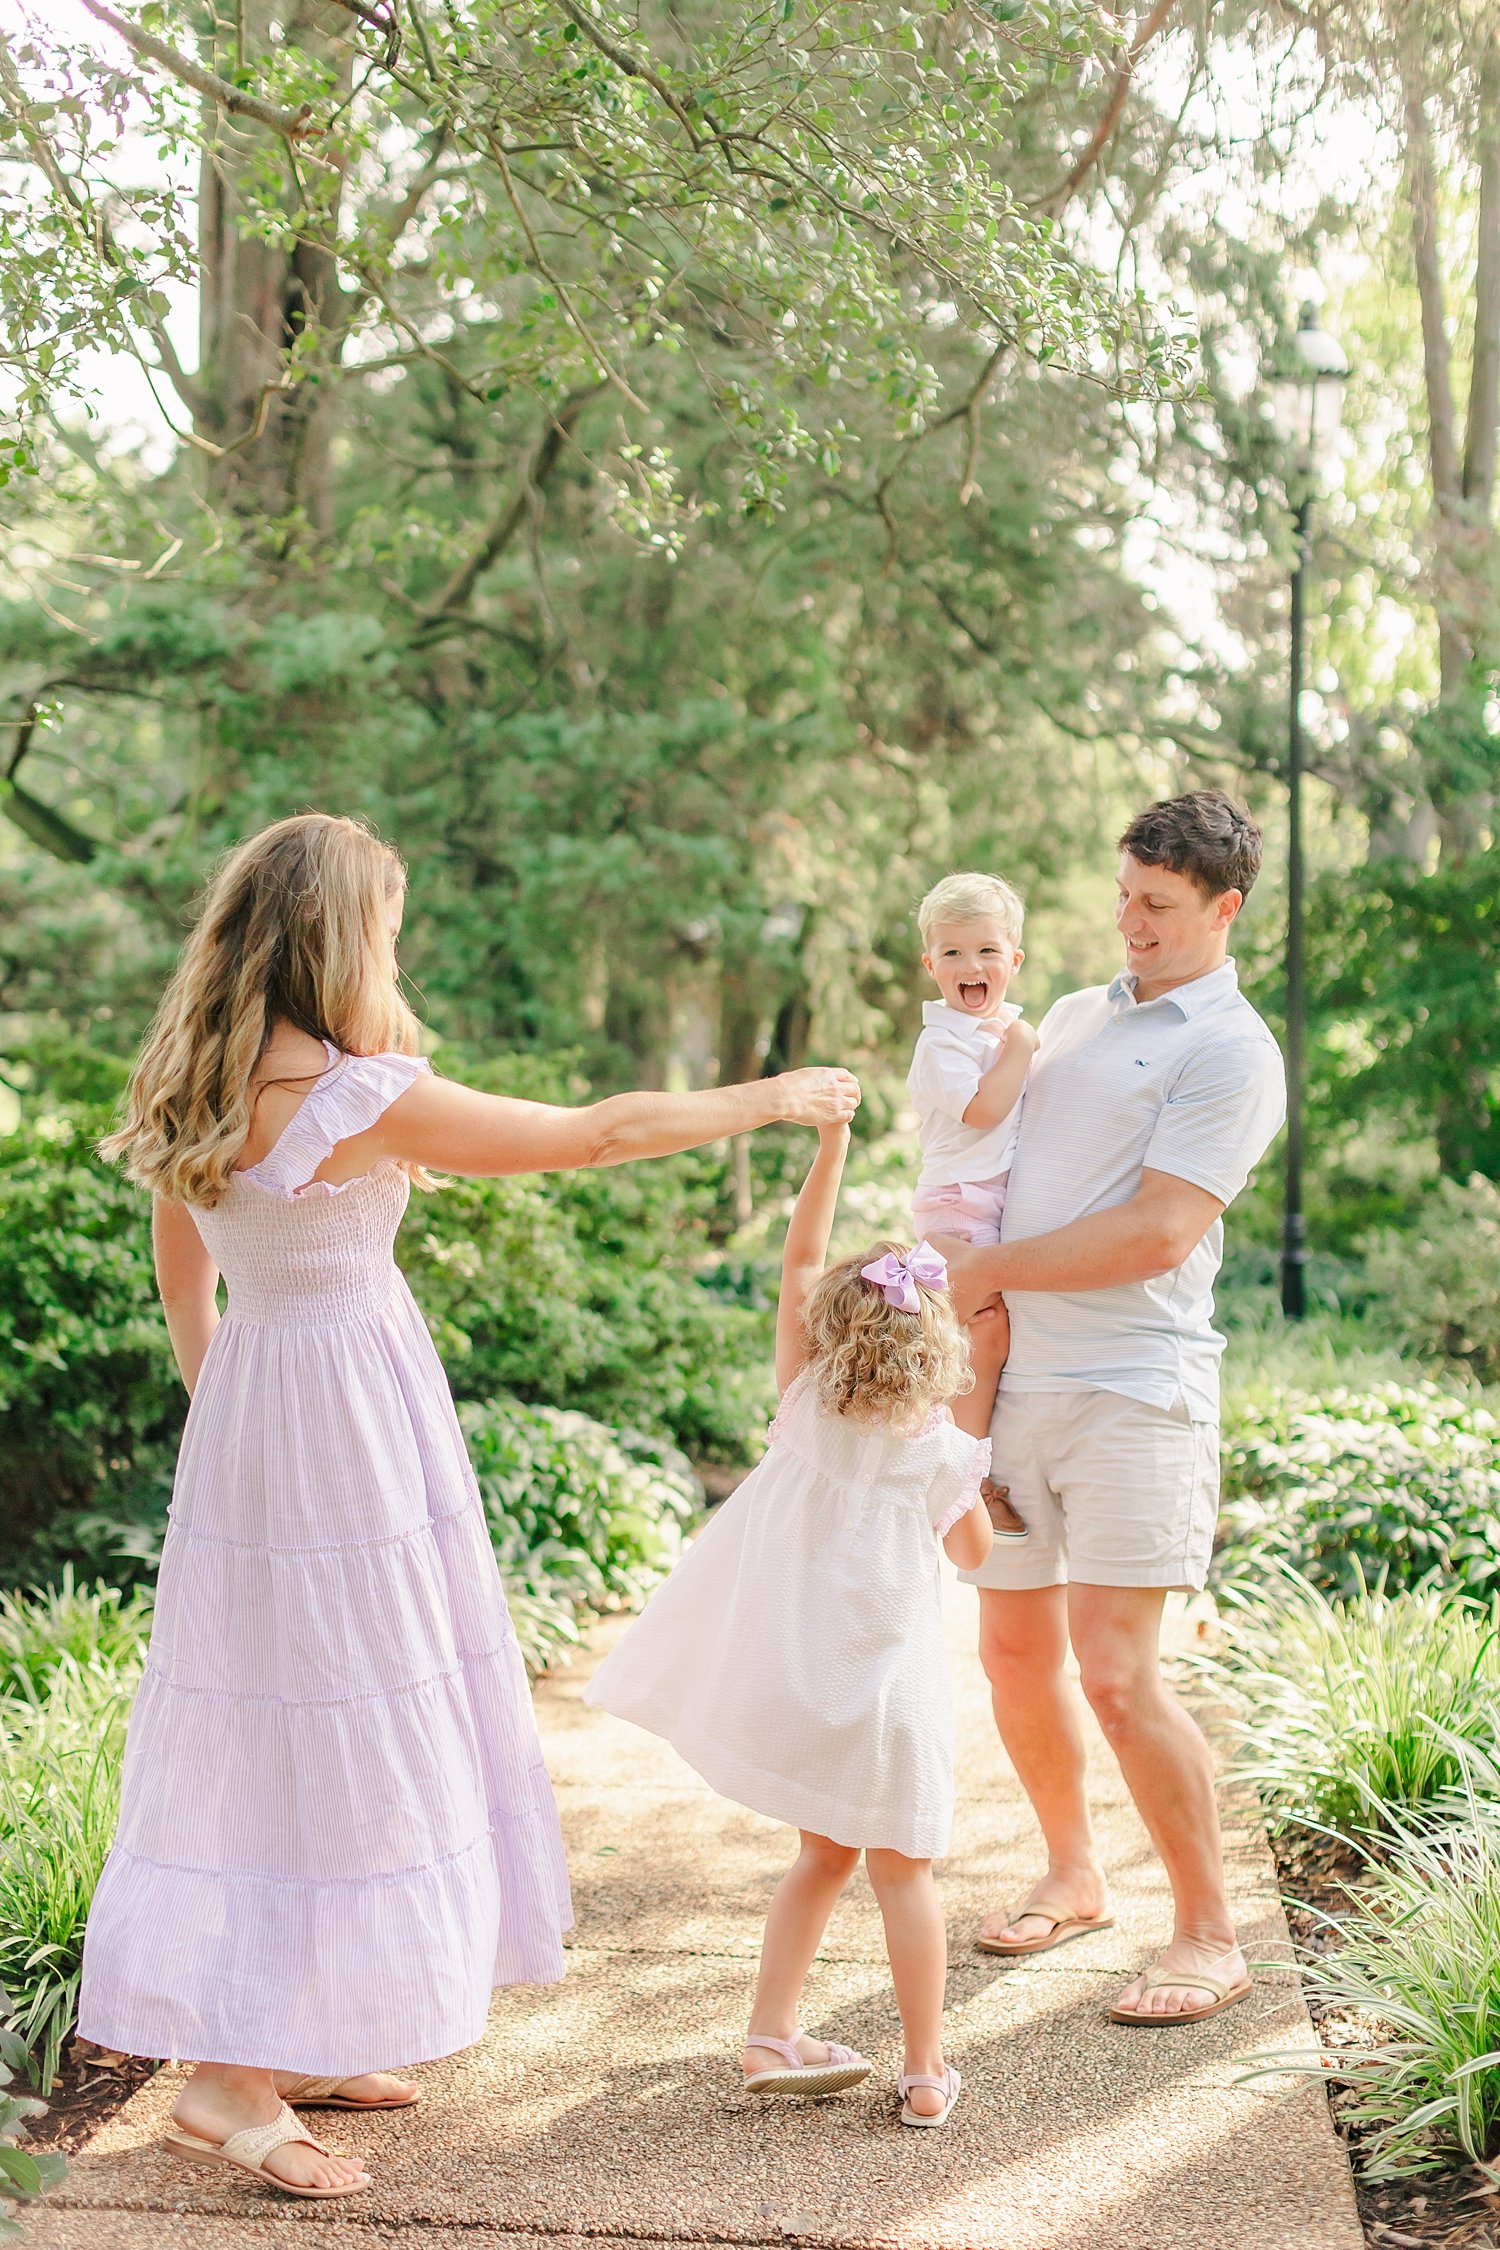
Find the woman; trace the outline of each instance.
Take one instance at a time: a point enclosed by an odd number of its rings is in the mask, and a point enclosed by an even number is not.
[[[424,1166],[481,1176],[612,1164],[676,1151],[781,1119],[816,1126],[852,1115],[859,1089],[847,1072],[817,1068],[705,1093],[620,1095],[577,1111],[487,1095],[432,1076],[398,985],[394,950],[406,891],[401,860],[358,822],[314,814],[278,822],[236,849],[217,874],[132,1075],[124,1125],[102,1145],[153,1193],[157,1272],[174,1353],[190,1395],[147,1663],[130,1725],[118,1835],[95,1896],[85,1951],[79,2031],[102,2046],[198,2061],[175,2103],[167,2143],[186,2158],[232,2164],[295,2196],[340,2197],[369,2185],[362,2162],[328,2153],[286,2106],[404,2107],[417,2091],[383,2067],[452,2053],[481,2037],[494,1984],[557,1980],[570,1910],[557,1818],[477,1490],[441,1367],[391,1251],[413,1173]]]

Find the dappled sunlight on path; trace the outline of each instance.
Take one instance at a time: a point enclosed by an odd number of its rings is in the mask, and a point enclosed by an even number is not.
[[[738,2053],[765,1904],[789,1853],[784,1831],[714,1797],[664,1745],[581,1703],[590,1658],[540,1688],[539,1714],[568,1834],[579,1916],[565,1984],[496,1994],[488,2038],[471,2052],[422,2070],[423,2106],[404,2116],[328,2119],[329,2138],[367,2153],[378,2184],[354,2209],[288,2208],[224,2175],[178,2170],[152,2145],[173,2093],[169,2074],[139,2094],[78,2161],[58,2208],[37,2222],[38,2250],[247,2250],[271,2223],[313,2223],[321,2250],[373,2250],[392,2239],[428,2250],[517,2250],[528,2241],[774,2243],[929,2245],[942,2250],[1362,2250],[1346,2165],[1319,2086],[1288,2077],[1236,2084],[1245,2055],[1309,2047],[1311,2031],[1290,1969],[1263,1969],[1252,2002],[1204,2025],[1160,2035],[1107,2024],[1102,2008],[1169,1929],[1166,1883],[1102,1745],[1093,1745],[1101,1828],[1120,1913],[1114,1930],[1018,1965],[977,1956],[971,1942],[982,1916],[1019,1898],[1037,1868],[1030,1819],[994,1737],[972,1644],[973,1595],[948,1586],[959,1733],[959,1805],[952,1856],[939,1877],[951,1931],[948,2046],[966,2081],[952,2124],[940,2134],[904,2133],[895,2122],[899,2032],[873,1899],[861,1874],[835,1916],[808,1989],[807,2028],[856,2043],[877,2065],[865,2087],[822,2104],[761,2106],[738,2085]],[[1252,1958],[1286,1962],[1290,1954],[1264,1841],[1239,1818],[1228,1851],[1236,1914]]]

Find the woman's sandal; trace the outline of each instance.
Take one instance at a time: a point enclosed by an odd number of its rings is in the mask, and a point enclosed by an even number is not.
[[[898,2092],[903,2104],[899,2121],[904,2125],[923,2128],[937,2128],[946,2124],[958,2097],[962,2082],[960,2073],[953,2066],[947,2066],[942,2079],[932,2074],[902,2072],[898,2081]],[[938,2112],[929,2115],[912,2109],[907,2097],[911,2089],[918,2086],[931,2088],[945,2095],[944,2105]]]
[[[292,2110],[284,2102],[278,2117],[266,2125],[241,2129],[221,2143],[211,2142],[172,2124],[162,2136],[165,2145],[195,2161],[222,2163],[244,2171],[276,2191],[299,2198],[323,2200],[346,2196],[367,2189],[373,2184],[368,2175],[346,2184],[321,2187],[299,2185],[285,2180],[265,2169],[265,2159],[281,2147],[293,2143],[308,2145],[324,2155],[334,2153],[302,2127]]]
[[[1168,1970],[1156,1963],[1141,1974],[1142,1999],[1152,1991],[1173,1988],[1208,1991],[1213,1997],[1208,2005],[1169,2011],[1151,2011],[1114,2004],[1107,2012],[1110,2021],[1156,2028],[1179,2026],[1204,2020],[1244,2000],[1254,1988],[1248,1977],[1232,1983],[1202,1969]]]
[[[419,2092],[398,2096],[363,2098],[348,2096],[341,2090],[352,2082],[350,2077],[340,2078],[304,2076],[291,2079],[282,2089],[283,2100],[293,2108],[330,2108],[354,2111],[372,2111],[400,2109],[415,2105],[420,2099]]]
[[[858,2084],[870,2074],[872,2065],[854,2050],[829,2041],[826,2061],[810,2064],[801,2057],[796,2042],[806,2034],[797,2029],[789,2042],[764,2034],[747,2034],[744,2046],[769,2049],[785,2059],[786,2068],[760,2071],[745,2078],[744,2083],[747,2092],[763,2094],[791,2094],[802,2098],[836,2093]]]
[[[1045,1952],[1073,1938],[1113,1927],[1115,1918],[1112,1914],[1084,1917],[1051,1905],[1045,1901],[1034,1901],[1021,1909],[1012,1919],[1012,1924],[1033,1916],[1049,1920],[1053,1927],[1039,1938],[1015,1941],[981,1935],[975,1941],[976,1950],[1006,1958],[1014,1958]]]

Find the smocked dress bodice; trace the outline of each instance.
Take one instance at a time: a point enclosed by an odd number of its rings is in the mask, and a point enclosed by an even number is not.
[[[352,1058],[329,1047],[330,1064],[261,1163],[231,1176],[218,1205],[193,1210],[195,1224],[226,1283],[229,1318],[282,1325],[331,1323],[380,1317],[401,1281],[392,1249],[409,1198],[410,1184],[405,1168],[389,1158],[347,1183],[319,1182],[312,1177],[340,1142],[367,1130],[429,1065],[422,1058],[397,1055]]]

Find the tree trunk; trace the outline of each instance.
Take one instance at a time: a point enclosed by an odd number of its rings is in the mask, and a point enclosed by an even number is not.
[[[246,225],[245,181],[252,166],[264,160],[269,134],[212,110],[200,177],[200,248],[201,260],[198,434],[224,452],[204,456],[206,492],[210,501],[255,525],[283,526],[300,515],[320,535],[331,530],[333,505],[332,454],[334,385],[302,381],[284,391],[279,388],[298,340],[310,326],[337,325],[341,296],[333,258],[320,248],[270,241]],[[325,0],[244,0],[238,12],[248,54],[264,50],[276,23],[285,42],[317,55],[348,89],[352,64],[347,12]],[[213,45],[215,67],[237,67],[238,29],[220,1]],[[339,198],[342,181],[321,189]]]
[[[1457,445],[1449,344],[1444,318],[1437,208],[1437,184],[1424,92],[1412,61],[1402,60],[1406,123],[1406,167],[1413,255],[1420,304],[1436,546],[1435,597],[1439,630],[1440,694],[1445,698],[1463,690],[1472,654],[1454,612],[1454,546],[1461,533],[1463,482]]]
[[[1496,470],[1497,436],[1500,432],[1500,44],[1490,43],[1480,72],[1477,153],[1479,182],[1473,361],[1466,427],[1462,490],[1477,529],[1489,534]]]
[[[757,978],[754,961],[729,956],[721,964],[718,1041],[718,1083],[727,1084],[745,1083],[761,1074],[763,1057],[762,1042],[767,1009],[763,975]]]

